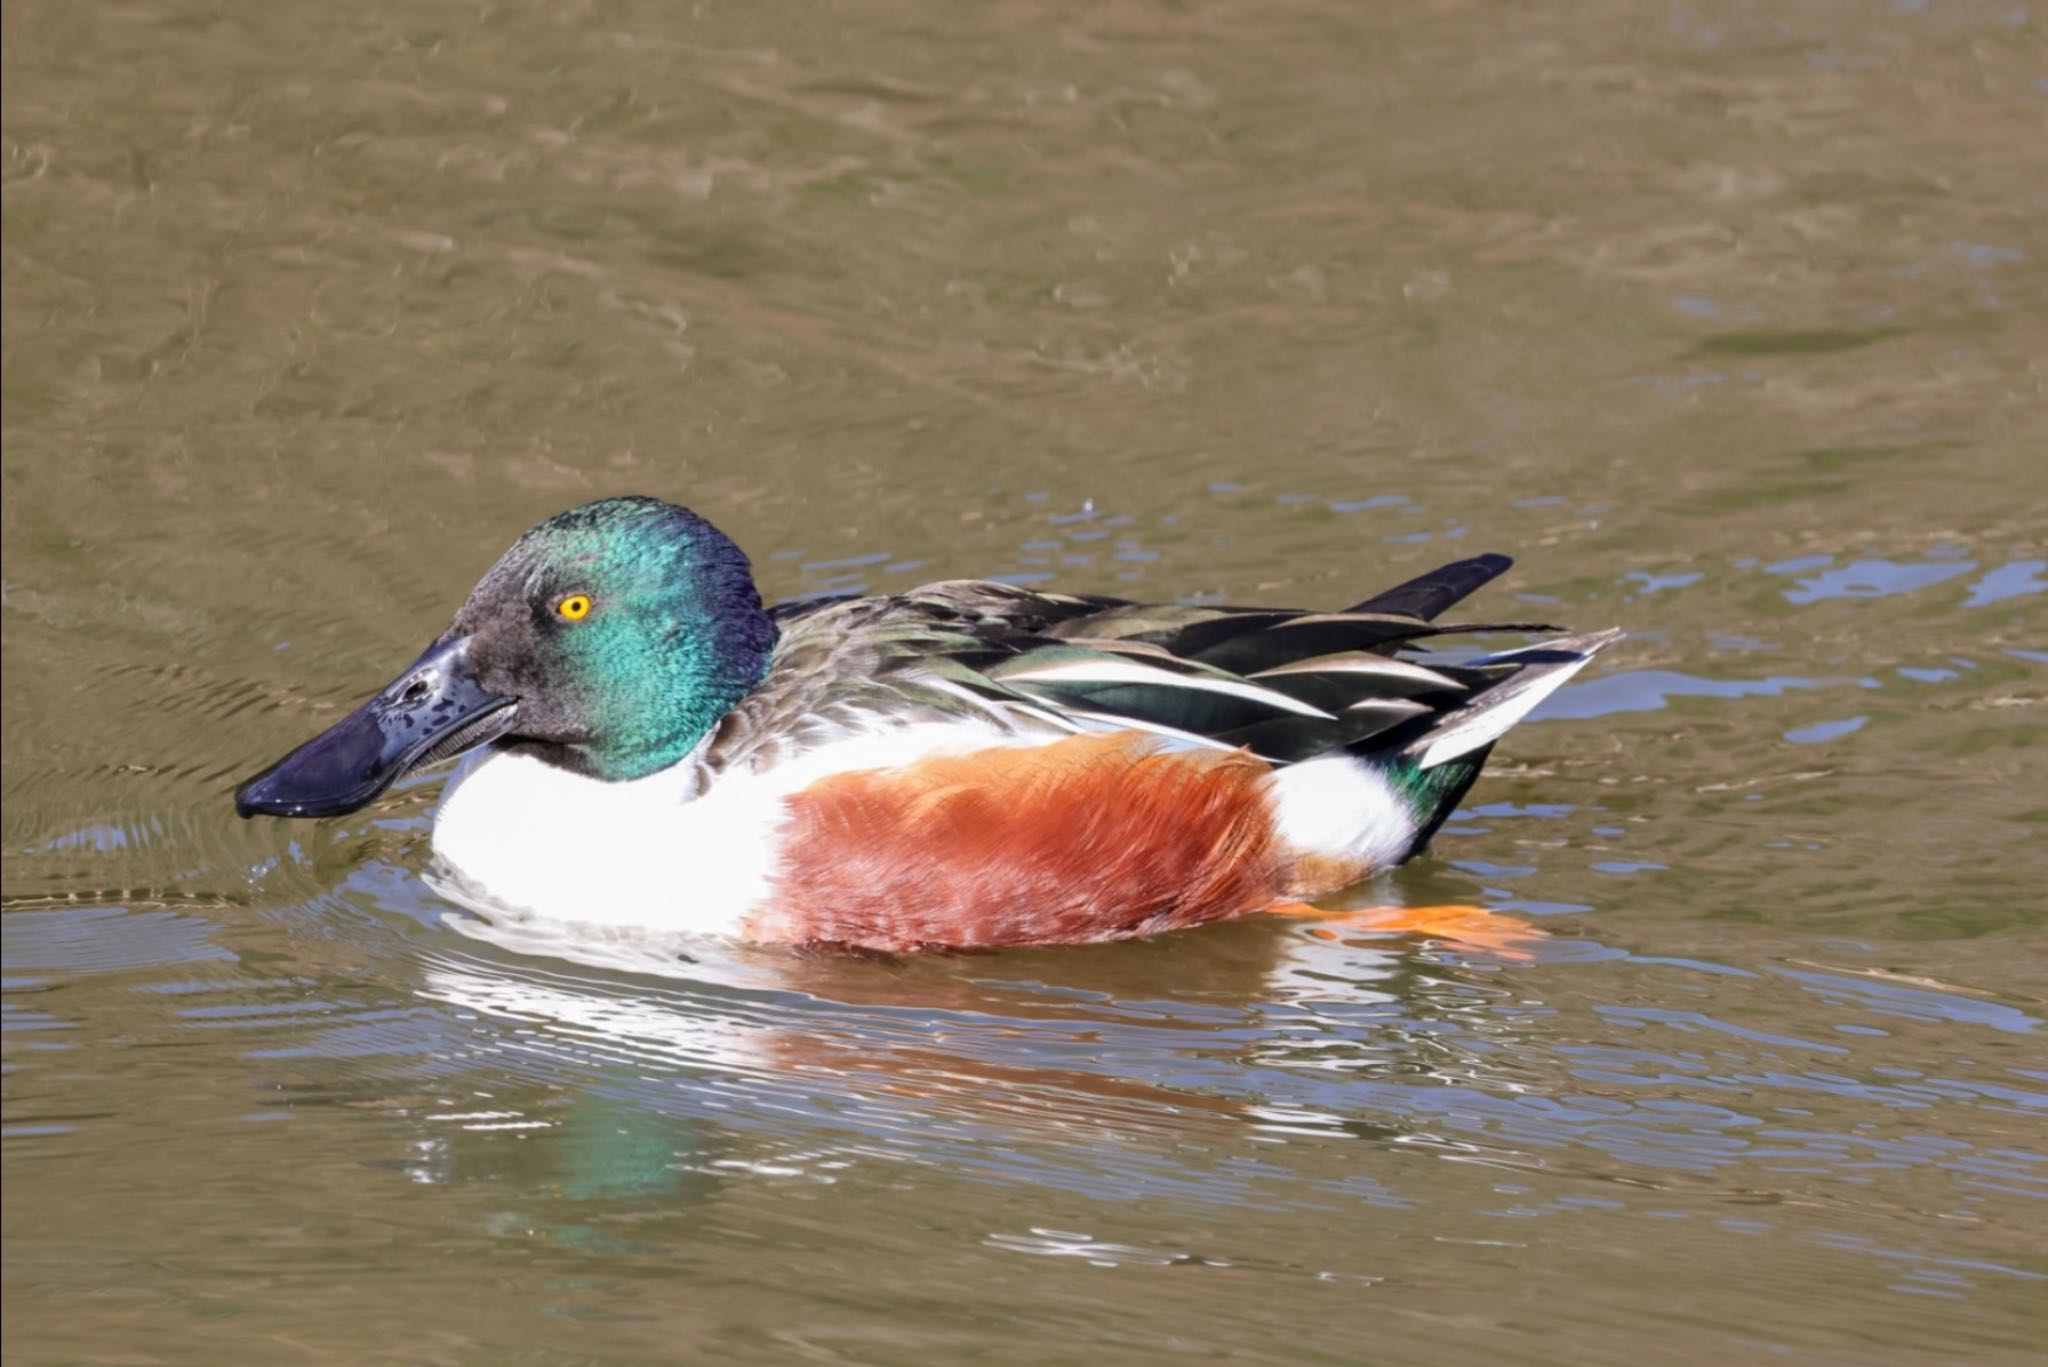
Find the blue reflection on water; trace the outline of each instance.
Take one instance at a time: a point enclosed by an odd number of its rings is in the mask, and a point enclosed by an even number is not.
[[[1977,569],[1976,561],[1910,564],[1885,560],[1863,560],[1801,579],[1798,587],[1784,591],[1788,602],[1804,605],[1827,600],[1845,598],[1878,598],[1904,594],[1965,575]],[[1805,560],[1771,567],[1773,573],[1791,573],[1804,568],[1819,568]],[[1831,562],[1832,557],[1820,557],[1821,563]]]
[[[1588,719],[1616,713],[1664,709],[1671,697],[1697,696],[1730,699],[1749,697],[1774,697],[1786,692],[1852,683],[1862,687],[1876,687],[1875,680],[1859,679],[1818,680],[1791,676],[1775,676],[1758,680],[1713,680],[1667,670],[1635,670],[1606,675],[1566,687],[1545,701],[1531,716],[1543,719]]]
[[[1964,607],[1974,608],[2014,598],[2048,591],[2048,577],[2043,577],[2043,571],[2048,569],[2048,560],[2033,559],[2013,562],[1992,571],[1972,585]]]
[[[1867,716],[1859,715],[1853,717],[1822,722],[1792,729],[1784,732],[1784,739],[1797,744],[1816,744],[1838,739],[1860,730],[1869,721]]]

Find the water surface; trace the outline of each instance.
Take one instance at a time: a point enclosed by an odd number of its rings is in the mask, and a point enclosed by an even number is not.
[[[18,4],[5,22],[4,1322],[10,1362],[841,1362],[2020,1363],[2048,1336],[2048,801],[2048,230],[2041,17],[2030,5],[998,5],[566,5]],[[977,574],[1165,600],[1334,605],[1478,549],[1520,556],[1486,610],[1632,633],[1511,739],[1430,858],[1350,896],[1357,905],[1479,904],[1541,931],[1505,945],[1271,920],[1098,949],[882,961],[705,947],[690,958],[493,936],[422,883],[433,780],[326,824],[238,823],[226,791],[409,661],[513,534],[569,503],[629,490],[688,501],[747,545],[775,598]]]

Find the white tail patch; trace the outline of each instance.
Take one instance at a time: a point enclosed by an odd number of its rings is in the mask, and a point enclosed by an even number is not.
[[[1458,711],[1447,714],[1442,722],[1419,742],[1418,766],[1424,770],[1455,759],[1496,740],[1584,667],[1596,652],[1622,636],[1618,628],[1501,652],[1476,663],[1491,663],[1540,652],[1577,652],[1577,658],[1553,663],[1534,663]]]
[[[1419,829],[1413,812],[1382,775],[1362,761],[1342,753],[1330,753],[1286,767],[1273,775],[1272,792],[1276,832],[1295,852],[1358,865],[1361,873],[1391,866],[1406,852]]]

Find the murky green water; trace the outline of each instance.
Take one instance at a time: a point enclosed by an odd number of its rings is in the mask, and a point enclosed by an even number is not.
[[[20,4],[5,10],[5,1336],[10,1363],[742,1362],[2021,1363],[2048,1334],[2048,563],[2048,90],[2040,11],[2026,4],[881,5],[850,13],[775,4]],[[433,783],[321,826],[236,822],[226,789],[409,660],[512,534],[571,502],[630,489],[689,501],[750,547],[774,596],[987,573],[1139,596],[1330,605],[1479,548],[1523,558],[1491,608],[1634,633],[1510,741],[1433,858],[1367,891],[1383,903],[1480,902],[1549,931],[1526,956],[1272,921],[1105,949],[879,962],[722,950],[695,964],[585,963],[485,939],[419,882]]]

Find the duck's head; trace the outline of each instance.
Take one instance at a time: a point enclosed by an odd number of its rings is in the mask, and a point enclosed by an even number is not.
[[[725,535],[686,509],[647,497],[598,501],[557,515],[528,532],[487,572],[444,633],[392,683],[345,718],[236,789],[240,815],[325,816],[352,812],[373,800],[404,774],[497,740],[522,744],[549,761],[610,781],[640,778],[679,761],[765,674],[777,631],[762,606],[745,556]]]

